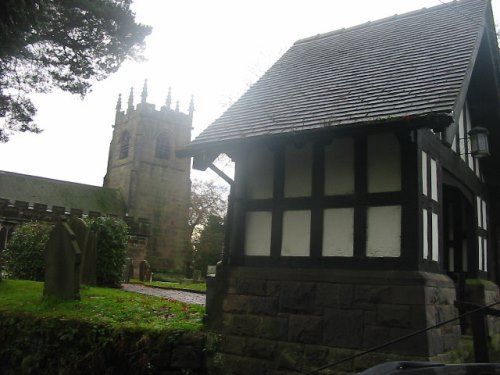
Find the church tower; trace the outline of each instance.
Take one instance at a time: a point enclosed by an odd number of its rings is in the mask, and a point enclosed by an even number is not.
[[[104,181],[104,186],[120,190],[127,206],[127,214],[136,218],[147,218],[151,224],[150,235],[147,246],[146,254],[141,255],[133,254],[134,262],[140,261],[143,256],[155,271],[183,272],[185,269],[188,235],[187,225],[190,194],[190,158],[181,158],[176,155],[176,151],[185,147],[190,140],[193,110],[192,99],[188,114],[179,112],[178,103],[175,110],[171,110],[171,95],[170,90],[165,104],[160,110],[156,110],[154,105],[147,103],[147,80],[141,95],[141,103],[134,107],[133,89],[131,89],[126,110],[122,112],[120,95],[116,109],[116,116],[112,139],[110,145],[107,171]]]

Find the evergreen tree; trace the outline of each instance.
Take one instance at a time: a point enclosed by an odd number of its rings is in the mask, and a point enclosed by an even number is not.
[[[122,62],[128,57],[139,58],[145,37],[152,31],[150,27],[136,23],[134,14],[130,9],[131,0],[1,0],[0,5],[0,141],[6,142],[12,132],[41,132],[33,121],[36,109],[27,95],[32,92],[46,93],[55,88],[84,96],[89,90],[93,81],[104,79],[110,74],[117,71]]]
[[[224,241],[224,219],[215,215],[210,215],[205,226],[201,232],[199,239],[194,243],[193,269],[197,269],[201,271],[202,274],[205,278],[207,271],[207,265],[215,265],[218,261],[222,259],[222,253]]]

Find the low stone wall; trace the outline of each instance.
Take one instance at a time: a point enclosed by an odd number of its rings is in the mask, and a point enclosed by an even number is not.
[[[447,276],[413,271],[351,271],[296,269],[263,269],[242,267],[230,270],[226,277],[226,291],[219,310],[216,306],[210,306],[211,312],[210,323],[211,329],[221,335],[215,361],[227,374],[262,373],[291,373],[309,371],[422,329],[456,317],[454,284]],[[459,322],[439,327],[371,354],[345,363],[333,370],[349,372],[369,367],[383,361],[401,359],[427,360],[454,348],[460,339]]]

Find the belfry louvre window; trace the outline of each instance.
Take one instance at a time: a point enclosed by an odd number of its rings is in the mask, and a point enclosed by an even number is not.
[[[244,255],[277,258],[304,258],[343,259],[357,256],[379,258],[392,258],[401,256],[401,219],[403,210],[401,196],[401,147],[398,139],[394,133],[381,133],[376,135],[325,139],[314,141],[293,142],[288,144],[257,147],[246,153],[237,176],[241,176],[244,187],[245,216],[245,233],[242,245]]]
[[[124,159],[128,157],[129,153],[130,140],[130,136],[128,131],[125,131],[122,135],[120,139],[119,152],[119,159]]]
[[[155,155],[156,158],[163,159],[169,159],[170,155],[170,150],[169,141],[168,137],[166,133],[163,133],[159,134],[156,140]]]

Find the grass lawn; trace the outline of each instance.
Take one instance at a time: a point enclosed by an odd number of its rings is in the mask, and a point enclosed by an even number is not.
[[[20,280],[1,280],[0,285],[0,311],[18,312],[39,317],[84,321],[109,325],[113,327],[131,328],[145,330],[172,330],[195,331],[202,329],[203,306],[191,305],[179,302],[107,288],[81,287],[81,301],[61,301],[42,298],[43,290],[43,282]]]

